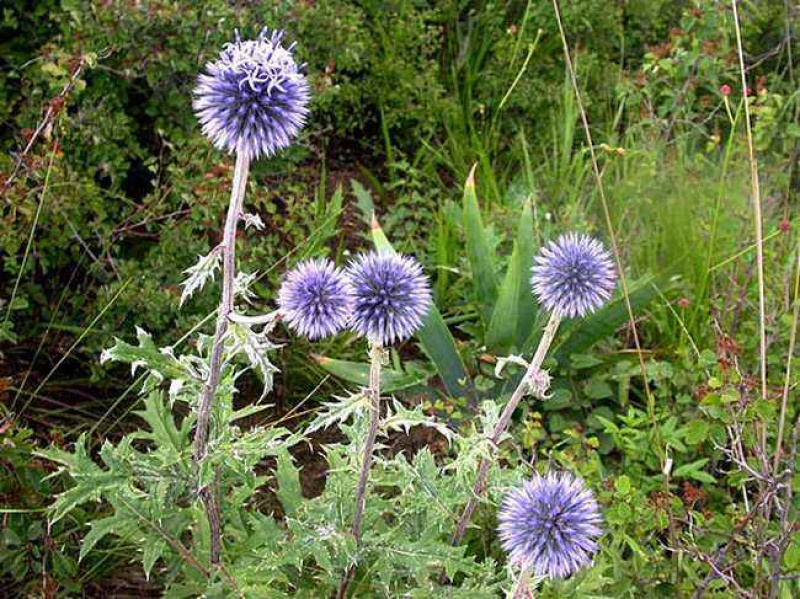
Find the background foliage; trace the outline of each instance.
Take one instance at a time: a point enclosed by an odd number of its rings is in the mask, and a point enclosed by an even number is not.
[[[191,590],[192,578],[181,579],[179,557],[137,529],[94,541],[78,563],[78,539],[108,525],[109,510],[135,498],[95,491],[104,503],[79,503],[48,528],[44,512],[56,493],[76,488],[40,455],[64,462],[76,442],[87,450],[76,467],[98,468],[96,460],[170,460],[118,444],[123,432],[146,427],[165,399],[131,384],[127,368],[97,360],[116,337],[133,342],[136,325],[145,326],[157,346],[182,344],[196,327],[207,333],[219,288],[204,289],[179,309],[181,273],[219,242],[233,166],[203,139],[191,109],[191,91],[198,71],[238,29],[249,35],[264,25],[288,29],[313,83],[313,118],[301,142],[278,158],[254,166],[246,204],[267,226],[243,233],[238,247],[241,269],[259,274],[251,287],[253,308],[269,312],[281,273],[302,257],[324,253],[340,259],[372,244],[368,225],[374,209],[395,248],[415,254],[426,266],[460,366],[427,360],[432,348],[413,340],[392,355],[397,398],[459,429],[461,447],[449,446],[434,432],[391,433],[378,480],[433,480],[437,468],[469,467],[472,423],[482,401],[500,399],[515,380],[497,382],[492,373],[498,354],[531,352],[539,320],[525,291],[525,258],[556,233],[575,228],[607,235],[550,2],[472,0],[264,2],[107,2],[10,0],[0,14],[0,452],[3,519],[0,547],[2,584],[51,597],[92,587],[155,594],[176,580]],[[525,407],[504,450],[508,470],[498,485],[520,479],[533,461],[565,465],[581,473],[601,497],[609,531],[595,570],[569,587],[542,589],[543,596],[637,596],[637,589],[663,597],[690,595],[709,570],[699,555],[711,555],[741,522],[743,480],[721,450],[732,416],[766,419],[774,444],[796,294],[799,133],[797,8],[777,0],[754,0],[740,4],[763,198],[770,384],[769,402],[758,402],[758,317],[744,117],[730,5],[709,0],[572,0],[562,8],[631,288],[654,401],[648,402],[621,299],[595,318],[563,330],[553,354],[554,396]],[[352,495],[351,480],[324,477],[329,464],[352,461],[358,422],[316,434],[312,450],[293,448],[294,461],[265,442],[260,455],[235,467],[257,467],[258,480],[230,473],[232,486],[249,485],[263,495],[262,543],[273,543],[279,528],[270,514],[306,513],[298,539],[313,529],[315,508]],[[301,415],[360,379],[363,347],[349,336],[312,347],[278,329],[273,410],[249,415],[231,443],[254,443],[260,425],[279,437],[314,417]],[[478,516],[486,532],[470,536],[468,557],[453,556],[451,567],[491,595],[504,580],[490,504]],[[351,547],[329,547],[309,572],[291,554],[281,557],[286,589],[334,584]],[[410,493],[398,509],[418,527],[403,531],[375,526],[375,548],[388,539],[444,538],[451,525]],[[746,542],[734,562],[740,584],[759,590],[761,568]],[[232,410],[245,408],[262,394],[258,378],[244,374]],[[788,571],[800,568],[800,541],[794,538],[784,556]],[[797,419],[796,374],[789,374],[789,424]],[[430,573],[413,560],[397,576],[422,580]],[[460,495],[442,490],[440,510],[455,514]],[[373,592],[398,593],[398,578],[388,577]],[[716,580],[709,589],[722,598],[737,593]],[[189,435],[179,401],[175,435]],[[179,502],[171,526],[189,520]],[[474,187],[464,185],[474,164]]]

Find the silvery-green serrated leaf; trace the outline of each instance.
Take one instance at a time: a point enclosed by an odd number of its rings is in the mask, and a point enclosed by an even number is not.
[[[233,321],[229,327],[228,338],[231,342],[229,351],[231,355],[244,354],[249,364],[259,375],[263,383],[262,398],[272,390],[274,372],[278,372],[278,368],[273,365],[269,359],[269,352],[281,347],[270,341],[267,335],[272,327],[265,327],[261,332],[255,332],[251,326]]]
[[[181,284],[184,288],[181,296],[180,303],[181,306],[194,292],[203,288],[207,282],[213,280],[215,272],[219,267],[222,255],[220,248],[222,246],[218,246],[205,256],[198,256],[198,262],[193,266],[183,272],[190,276]]]
[[[234,282],[234,296],[248,302],[256,297],[254,293],[250,289],[251,286],[257,278],[257,273],[247,273],[239,271],[236,275]]]
[[[184,385],[184,381],[180,379],[173,379],[170,384],[169,391],[169,395],[171,399],[174,399],[180,392]]]
[[[252,227],[258,230],[263,230],[265,226],[261,218],[258,214],[244,213],[240,216],[244,222],[246,229]]]
[[[124,520],[116,515],[111,517],[95,520],[90,523],[90,530],[83,539],[81,546],[79,557],[79,561],[82,561],[84,557],[88,554],[101,539],[113,532],[117,532]]]
[[[115,345],[103,352],[101,358],[103,362],[111,360],[130,364],[134,375],[139,368],[147,369],[147,375],[142,389],[145,393],[166,379],[195,380],[193,369],[188,369],[181,360],[175,357],[172,348],[158,348],[154,343],[151,335],[139,327],[136,327],[138,345],[133,345],[115,338]]]
[[[391,413],[382,421],[382,426],[385,431],[394,430],[402,431],[408,433],[410,429],[415,426],[423,426],[434,429],[450,441],[454,433],[448,427],[429,416],[424,413],[421,406],[417,406],[410,410],[397,400],[393,400],[393,413]]]
[[[168,547],[166,541],[162,538],[153,534],[147,536],[148,537],[143,550],[142,564],[147,580],[149,580],[150,573],[155,563]]]
[[[366,411],[369,407],[369,397],[363,392],[359,392],[343,397],[334,397],[339,401],[331,402],[324,402],[321,407],[317,412],[314,420],[310,425],[306,432],[308,434],[320,429],[326,428],[336,424],[340,424],[348,420],[352,415]]]
[[[303,499],[300,483],[299,472],[293,463],[292,458],[288,451],[281,451],[277,457],[277,462],[276,475],[278,486],[276,493],[285,514],[289,517],[294,517]]]

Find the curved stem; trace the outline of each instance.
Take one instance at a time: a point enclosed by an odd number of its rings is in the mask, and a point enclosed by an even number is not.
[[[216,330],[210,357],[210,373],[205,385],[197,413],[193,458],[196,472],[207,451],[211,407],[217,391],[221,370],[225,335],[228,328],[229,316],[233,309],[235,272],[235,248],[237,224],[240,217],[249,169],[249,158],[243,154],[237,154],[231,197],[227,214],[222,245],[223,259],[223,284],[221,301],[217,314]],[[208,518],[211,538],[210,547],[210,560],[212,564],[218,564],[221,547],[221,520],[218,499],[214,490],[205,487],[200,490],[200,497],[204,504]]]
[[[360,542],[361,525],[366,498],[366,493],[375,442],[380,422],[380,378],[383,349],[379,343],[371,343],[370,348],[370,370],[368,391],[370,402],[370,421],[363,452],[362,465],[356,491],[356,503],[352,528],[352,533],[358,546]],[[339,599],[344,598],[355,571],[355,565],[351,565],[344,576],[337,595]]]
[[[536,352],[524,376],[513,393],[500,418],[492,431],[490,452],[492,452],[509,426],[513,414],[522,398],[529,393],[528,381],[538,372],[551,345],[561,320],[560,316],[554,312],[546,326]],[[480,462],[476,479],[473,488],[472,496],[462,514],[451,541],[454,546],[459,544],[465,533],[477,504],[485,490],[486,480],[490,463],[489,459],[484,458]]]

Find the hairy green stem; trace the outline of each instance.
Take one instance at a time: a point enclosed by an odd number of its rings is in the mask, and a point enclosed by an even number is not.
[[[226,220],[222,245],[223,259],[223,284],[221,300],[217,315],[216,331],[211,350],[209,377],[205,384],[197,413],[193,458],[196,472],[200,470],[200,464],[207,451],[211,407],[216,394],[221,372],[225,336],[228,328],[229,317],[233,309],[234,299],[236,231],[242,208],[249,168],[249,158],[243,154],[237,154],[232,190]],[[198,490],[207,514],[210,531],[210,562],[215,565],[219,562],[222,528],[218,496],[215,491],[207,486]]]

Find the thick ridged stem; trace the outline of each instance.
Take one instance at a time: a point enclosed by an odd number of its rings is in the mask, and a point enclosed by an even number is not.
[[[241,214],[249,168],[249,159],[245,153],[237,155],[231,195],[226,220],[222,245],[223,261],[223,282],[221,302],[218,308],[216,330],[210,357],[210,373],[204,387],[197,413],[193,458],[196,472],[200,471],[200,463],[206,454],[209,434],[209,425],[212,403],[215,398],[221,371],[225,336],[228,328],[229,317],[233,309],[235,273],[235,247],[237,226]],[[215,565],[219,562],[222,530],[218,498],[214,489],[207,486],[198,490],[207,513],[210,531],[210,562]]]
[[[546,326],[535,354],[524,376],[515,390],[501,415],[492,432],[490,452],[493,452],[508,428],[513,414],[522,398],[530,392],[529,382],[539,373],[541,366],[554,338],[561,320],[560,316],[555,311]],[[487,476],[490,463],[489,459],[483,458],[479,464],[478,473],[473,488],[472,496],[462,514],[451,541],[454,546],[458,545],[463,537],[470,522],[478,501],[482,496],[485,490]]]
[[[371,467],[375,442],[380,422],[380,377],[383,354],[383,349],[380,343],[371,343],[370,348],[370,369],[368,393],[370,404],[370,422],[363,452],[362,465],[356,491],[356,502],[353,520],[352,533],[358,545],[360,543],[361,526],[366,499],[367,486]],[[351,564],[344,576],[338,592],[337,597],[342,599],[346,596],[346,592],[355,572],[355,566]]]

